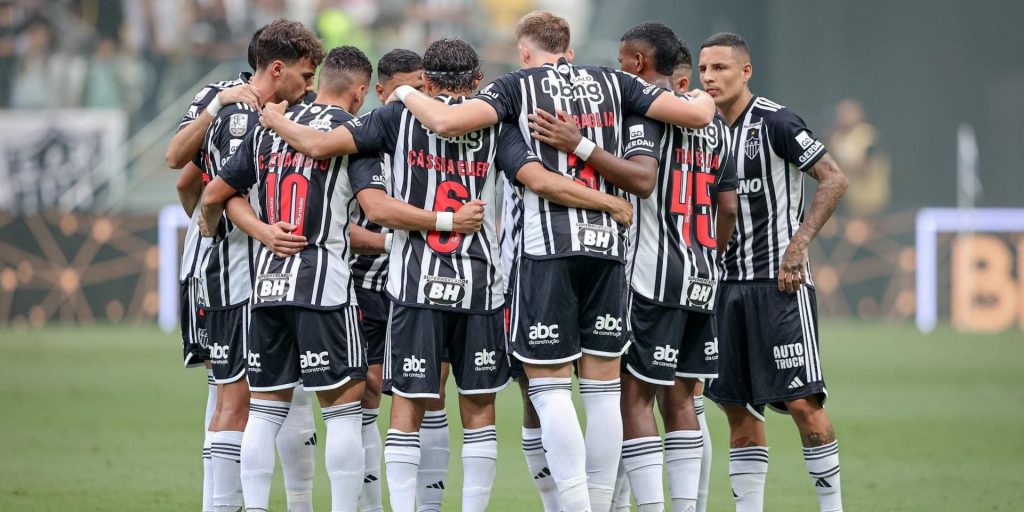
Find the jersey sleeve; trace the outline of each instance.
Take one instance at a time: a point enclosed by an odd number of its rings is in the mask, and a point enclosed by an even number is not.
[[[650,84],[636,76],[622,71],[614,71],[615,74],[619,81],[622,99],[622,107],[623,115],[634,114],[645,115],[656,98],[662,94],[670,91],[653,84]]]
[[[349,179],[354,195],[363,189],[372,188],[386,191],[384,161],[379,152],[368,152],[352,155],[349,160],[348,169]]]
[[[736,166],[736,159],[733,149],[731,136],[728,130],[722,130],[724,139],[722,143],[723,147],[721,165],[717,182],[717,191],[721,192],[735,190],[738,188],[738,180]]]
[[[646,156],[654,158],[660,161],[661,157],[660,147],[665,128],[665,124],[659,121],[651,119],[641,115],[632,115],[626,118],[625,126],[626,134],[624,147],[623,160],[636,156]]]
[[[798,167],[801,171],[805,171],[816,163],[827,152],[823,143],[816,138],[800,117],[787,108],[783,108],[765,117],[769,138],[774,149],[779,156]]]
[[[521,109],[521,96],[519,92],[519,81],[515,73],[509,73],[498,78],[477,92],[474,98],[485,102],[495,109],[499,121],[516,122]]]
[[[207,86],[198,92],[193,98],[193,100],[180,121],[176,131],[180,131],[194,121],[207,107],[217,94],[221,91],[215,87]]]
[[[373,153],[378,152],[392,152],[397,144],[398,135],[402,114],[405,110],[404,105],[398,101],[378,108],[361,116],[347,121],[344,125],[351,133],[359,152]]]
[[[498,148],[496,152],[495,163],[501,171],[505,173],[511,183],[515,183],[515,176],[522,167],[531,162],[541,162],[540,158],[536,155],[525,141],[521,133],[516,126],[506,122],[501,127],[498,138]]]
[[[253,144],[255,139],[254,132],[250,132],[242,141],[233,154],[226,161],[219,174],[222,179],[241,194],[247,194],[258,179],[258,170],[255,163]]]

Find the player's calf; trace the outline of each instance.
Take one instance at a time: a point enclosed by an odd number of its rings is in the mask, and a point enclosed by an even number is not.
[[[498,451],[495,424],[494,393],[482,394],[459,394],[460,414],[463,427],[463,441],[462,456],[464,476],[462,502],[462,512],[486,511],[491,494],[495,477]]]
[[[629,487],[635,497],[640,511],[645,512],[658,512],[664,509],[664,494],[662,482],[662,440],[659,434],[653,410],[653,405],[657,386],[638,378],[631,373],[627,372],[622,374],[622,387],[621,408],[624,439],[622,443],[622,468],[629,482]]]
[[[356,510],[358,501],[363,484],[365,466],[362,441],[362,410],[360,400],[364,392],[364,380],[350,380],[339,388],[317,391],[326,428],[325,465],[331,485],[332,510]]]
[[[539,492],[545,512],[559,512],[563,509],[557,488],[548,465],[544,447],[542,443],[542,431],[539,417],[529,397],[529,381],[525,374],[517,376],[516,380],[520,389],[523,406],[523,424],[521,433],[522,447],[530,476]]]
[[[787,409],[792,416],[800,432],[805,462],[819,501],[820,511],[825,512],[842,511],[839,454],[838,443],[830,420],[818,396],[813,396],[786,402]]]
[[[729,474],[737,512],[759,512],[763,510],[764,488],[768,466],[768,452],[762,416],[755,416],[754,412],[760,412],[747,405],[723,405],[730,427],[730,451]]]

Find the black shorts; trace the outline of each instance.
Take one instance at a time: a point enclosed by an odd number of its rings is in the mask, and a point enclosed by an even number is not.
[[[513,292],[511,327],[511,339],[515,357],[526,363],[542,365],[563,363],[577,359],[584,353],[610,357],[621,356],[628,344],[624,298],[625,286],[624,266],[621,262],[587,256],[569,256],[571,257],[537,260],[519,257]]]
[[[359,307],[361,330],[367,346],[367,363],[371,365],[376,364],[382,364],[384,360],[386,331],[388,315],[391,302],[385,292],[356,288],[355,292]]]
[[[715,320],[712,314],[664,306],[633,293],[629,306],[632,341],[624,358],[626,370],[638,379],[654,384],[673,386],[676,377],[691,378],[715,378],[718,372],[718,353]]]
[[[721,405],[743,405],[762,412],[764,404],[784,412],[786,401],[818,395],[824,401],[826,390],[818,355],[818,335],[816,302],[814,289],[804,286],[796,293],[780,292],[774,282],[740,283],[722,282],[720,288],[716,314],[719,340],[719,378],[711,380],[706,390],[707,396]]]
[[[203,366],[205,362],[209,360],[209,348],[205,314],[203,308],[197,303],[195,291],[196,279],[189,279],[179,283],[179,303],[180,323],[183,346],[183,360],[186,367],[196,367]]]
[[[225,309],[207,309],[205,314],[210,343],[210,358],[215,384],[221,384],[232,383],[242,378],[246,371],[247,347],[247,340],[250,316],[248,303]]]
[[[505,292],[505,303],[502,309],[503,315],[503,323],[506,346],[511,347],[511,327],[510,323],[511,319],[511,299],[512,295],[510,291]],[[526,376],[522,362],[517,357],[509,357],[510,374],[512,378],[517,380]]]
[[[273,391],[295,387],[301,383],[306,390],[319,391],[339,388],[351,380],[365,380],[366,374],[365,344],[358,323],[358,312],[356,306],[344,306],[337,309],[319,310],[293,306],[265,306],[252,309],[248,353],[248,379],[251,391]]]
[[[507,348],[502,329],[502,310],[491,313],[475,314],[408,306],[392,303],[383,372],[383,391],[408,398],[439,398],[441,366],[446,350],[460,395],[494,393],[506,387],[510,380]]]

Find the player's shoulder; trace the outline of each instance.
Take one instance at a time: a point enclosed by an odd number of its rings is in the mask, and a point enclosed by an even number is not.
[[[800,117],[788,107],[763,97],[754,97],[751,107],[751,113],[768,123],[780,122],[786,122]]]
[[[248,82],[252,75],[247,72],[241,72],[237,78],[229,80],[225,80],[209,83],[202,88],[193,98],[193,102],[196,102],[202,99],[211,92],[219,92]]]
[[[315,128],[327,131],[353,118],[353,116],[342,108],[335,105],[315,103],[308,103],[304,102],[290,107],[286,113],[286,116],[302,124],[306,124]]]

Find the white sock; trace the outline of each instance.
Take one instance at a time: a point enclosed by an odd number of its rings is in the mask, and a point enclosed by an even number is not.
[[[362,411],[362,427],[361,431],[365,457],[364,462],[364,476],[362,489],[359,502],[360,510],[364,512],[383,512],[380,476],[382,449],[382,445],[377,424],[379,409],[364,409]]]
[[[242,491],[239,473],[239,460],[243,433],[236,431],[222,431],[213,433],[211,444],[211,449],[213,477],[213,505],[212,510],[216,512],[236,512],[242,505]]]
[[[653,436],[622,441],[622,464],[628,477],[631,490],[636,499],[638,506],[657,505],[653,507],[646,507],[652,510],[664,510],[664,493],[662,479],[662,441],[660,437]]]
[[[426,411],[422,421],[419,436],[421,451],[417,480],[417,487],[416,496],[418,512],[439,512],[443,501],[450,451],[449,429],[445,410],[439,411]]]
[[[542,442],[547,451],[546,456],[552,476],[555,481],[565,512],[582,512],[591,510],[587,486],[586,449],[582,431],[574,411],[570,378],[530,378],[529,395],[542,425]]]
[[[276,437],[288,413],[291,403],[256,399],[250,399],[249,416],[242,442],[241,459],[241,481],[247,510],[269,510],[269,499],[271,484],[275,466],[275,451]]]
[[[768,447],[755,446],[751,447],[730,449],[729,474],[737,512],[761,512],[763,508],[765,482],[768,466]]]
[[[203,469],[202,512],[212,512],[213,508],[213,491],[214,481],[212,465],[212,459],[210,451],[213,437],[213,433],[210,429],[211,420],[216,409],[217,393],[217,386],[214,381],[212,369],[207,369],[208,395],[206,406],[204,422]]]
[[[819,447],[803,448],[803,452],[807,468],[815,487],[815,491],[818,497],[821,512],[842,512],[842,506],[840,475],[839,452],[837,440]]]
[[[624,467],[621,458],[617,472],[616,479],[615,491],[613,495],[612,506],[612,511],[617,512],[630,512],[630,507],[631,487]]]
[[[703,439],[703,446],[697,502],[697,512],[706,512],[707,506],[712,459],[712,444],[704,410],[704,398],[701,394],[693,397],[694,404],[697,417]]]
[[[413,512],[415,507],[417,480],[417,475],[421,454],[418,432],[405,433],[394,429],[389,429],[385,440],[384,455],[391,508],[393,512]]]
[[[620,380],[601,381],[579,378],[581,399],[588,419],[585,437],[586,455],[586,469],[591,506],[596,511],[610,510],[623,438],[620,403]]]
[[[522,447],[530,474],[540,494],[545,512],[559,512],[563,509],[555,482],[548,467],[545,452],[541,439],[542,432],[540,428],[534,429],[523,427],[522,432]]]
[[[464,430],[462,453],[464,480],[463,479],[462,512],[486,512],[491,494],[495,476],[498,451],[495,425],[485,427]]]
[[[284,478],[288,512],[312,512],[312,492],[316,461],[316,433],[313,421],[312,393],[300,387],[295,388],[289,412],[276,438],[276,443]]]
[[[322,415],[326,426],[325,449],[325,465],[331,485],[332,512],[356,512],[364,475],[364,458],[361,433],[361,406],[358,401],[329,407],[322,408]]]
[[[668,478],[673,512],[695,512],[697,504],[701,468],[700,467],[703,450],[703,433],[699,430],[681,430],[666,433],[665,444],[665,462]]]

